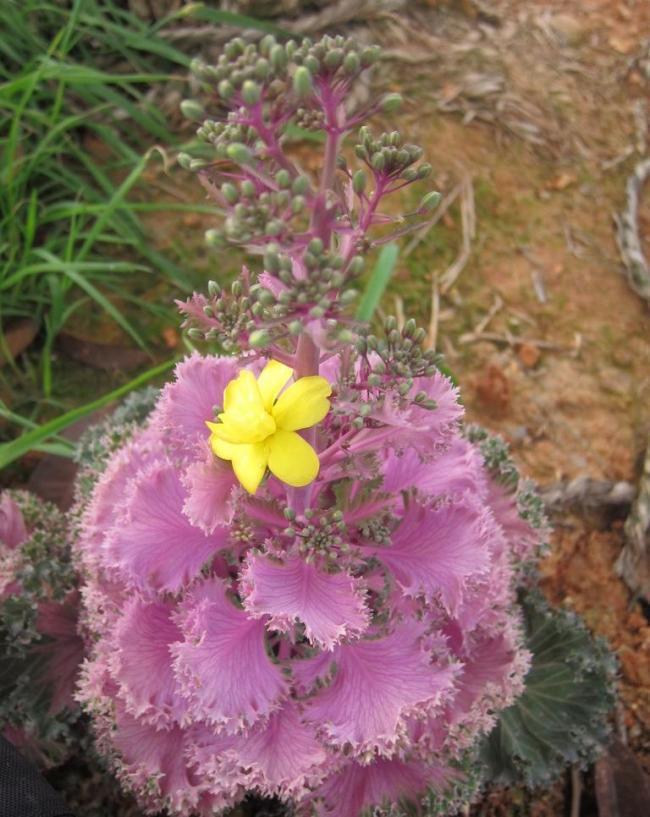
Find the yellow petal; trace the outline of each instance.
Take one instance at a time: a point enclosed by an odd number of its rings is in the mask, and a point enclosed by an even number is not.
[[[256,444],[232,445],[230,451],[232,464],[235,474],[242,485],[249,493],[254,494],[259,486],[265,473],[268,461],[269,449],[267,443],[254,443]]]
[[[242,370],[237,378],[233,379],[226,387],[224,394],[224,412],[218,416],[222,423],[211,430],[220,438],[233,443],[244,444],[261,442],[274,432],[276,427],[273,418],[265,409],[261,394],[254,376],[249,370]]]
[[[235,449],[239,446],[221,439],[215,435],[212,435],[210,439],[210,445],[213,452],[216,456],[230,462],[235,454]]]
[[[272,409],[272,413],[278,428],[287,431],[294,431],[311,427],[322,420],[329,410],[330,404],[327,398],[331,393],[331,388],[326,379],[320,376],[309,376],[301,378],[291,385],[280,397]]]
[[[227,385],[224,391],[224,411],[227,412],[231,409],[236,407],[247,406],[254,409],[257,408],[263,409],[263,401],[255,377],[251,371],[245,369],[240,371],[238,377],[231,380]]]
[[[260,391],[265,409],[269,413],[273,405],[280,392],[294,372],[290,367],[276,360],[270,360],[266,365],[257,380],[258,387]]]
[[[280,480],[294,487],[302,487],[312,482],[317,476],[320,464],[318,456],[312,446],[296,433],[292,431],[278,430],[268,441],[269,454],[268,459],[268,466],[272,473]]]

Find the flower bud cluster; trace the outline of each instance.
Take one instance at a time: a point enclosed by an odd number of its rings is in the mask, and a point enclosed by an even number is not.
[[[383,334],[379,336],[366,329],[362,329],[356,344],[358,353],[365,359],[368,370],[367,383],[371,388],[396,388],[400,394],[407,394],[412,387],[415,378],[432,376],[437,370],[441,357],[433,350],[424,348],[426,333],[424,329],[418,327],[414,319],[408,319],[400,331],[395,316],[388,316],[383,324]],[[415,402],[425,408],[435,409],[435,404],[423,397],[416,395]]]
[[[347,527],[341,511],[337,509],[333,510],[317,511],[309,508],[299,515],[290,508],[286,508],[284,514],[290,524],[283,530],[283,536],[293,541],[295,549],[307,563],[316,563],[324,569],[342,569],[350,554],[351,548],[346,536]]]
[[[394,179],[401,178],[408,182],[426,178],[430,175],[432,169],[430,164],[426,163],[417,168],[411,167],[423,157],[423,148],[413,144],[403,144],[403,138],[398,131],[383,134],[377,139],[373,139],[370,129],[364,125],[359,131],[359,141],[355,146],[355,155],[364,162],[375,172],[388,179]]]
[[[232,283],[229,291],[224,289],[215,281],[208,282],[209,297],[196,293],[184,303],[178,302],[179,310],[187,317],[182,325],[186,329],[190,338],[197,341],[216,342],[227,353],[236,353],[256,345],[255,341],[260,332],[254,319],[251,299],[247,291],[247,281],[237,280]]]
[[[391,112],[400,102],[399,94],[390,94],[354,112],[347,99],[355,79],[380,58],[380,48],[362,46],[348,38],[327,36],[316,42],[306,39],[281,43],[268,34],[257,45],[236,37],[213,66],[198,61],[193,64],[195,74],[220,100],[197,130],[199,137],[214,146],[216,162],[181,154],[179,163],[195,171],[224,216],[222,230],[209,230],[210,242],[222,241],[241,246],[264,256],[264,270],[257,287],[253,281],[254,313],[236,325],[244,337],[237,338],[234,328],[222,335],[216,325],[211,326],[223,349],[247,348],[251,331],[271,355],[288,336],[297,337],[306,332],[331,347],[352,336],[351,305],[357,293],[349,289],[363,266],[363,255],[372,249],[371,230],[377,224],[396,223],[396,234],[404,233],[404,218],[378,212],[385,195],[429,176],[432,166],[420,163],[422,148],[404,141],[397,131],[373,137],[367,126],[361,127],[355,153],[366,167],[348,166],[340,152],[344,138],[377,111]],[[318,180],[301,168],[286,147],[288,125],[325,132],[324,155]],[[182,110],[194,120],[205,110],[201,102],[186,100]],[[429,207],[423,205],[411,215],[423,215]]]

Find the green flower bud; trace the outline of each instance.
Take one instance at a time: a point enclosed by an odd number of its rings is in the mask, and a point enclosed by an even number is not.
[[[288,58],[291,59],[296,53],[298,48],[297,44],[295,40],[289,40],[285,45],[285,51]]]
[[[312,55],[308,55],[304,61],[304,65],[309,71],[312,76],[316,75],[320,69],[320,64],[317,58]]]
[[[311,309],[309,313],[311,317],[318,319],[323,317],[325,313],[325,309],[319,306],[316,306]]]
[[[346,289],[340,296],[340,300],[343,305],[348,305],[354,302],[357,298],[359,294],[357,290],[353,289]]]
[[[379,374],[371,373],[368,377],[368,384],[372,387],[379,387],[382,383],[382,378]]]
[[[294,214],[299,214],[304,209],[306,202],[304,196],[297,195],[293,197],[291,205],[292,210]]]
[[[266,55],[270,52],[273,47],[277,44],[277,42],[274,36],[270,34],[266,34],[260,41],[259,46],[259,50],[261,54]]]
[[[239,194],[237,188],[231,183],[227,182],[222,184],[220,189],[224,197],[228,203],[232,204],[236,204],[239,198]]]
[[[255,76],[258,80],[262,81],[266,80],[269,76],[271,71],[270,61],[262,57],[257,60],[255,64],[254,71]]]
[[[220,248],[223,243],[222,236],[219,230],[213,228],[207,230],[204,235],[204,238],[207,245],[213,248]]]
[[[202,75],[208,66],[206,64],[201,58],[196,57],[191,60],[190,67],[190,71],[194,74],[200,76]]]
[[[310,186],[310,182],[308,177],[303,175],[298,177],[293,181],[291,189],[294,194],[304,194],[308,191]]]
[[[367,178],[365,173],[361,168],[354,173],[353,178],[353,188],[355,193],[360,194],[364,191],[367,182]]]
[[[382,110],[387,113],[394,113],[400,108],[403,102],[403,97],[398,93],[390,93],[384,97],[381,103]]]
[[[404,180],[408,182],[412,182],[420,178],[417,170],[413,168],[408,168],[400,175]]]
[[[384,152],[377,152],[372,155],[371,160],[371,164],[374,169],[378,171],[383,171],[385,167],[386,161]]]
[[[224,48],[224,53],[228,59],[233,59],[243,54],[245,45],[244,41],[239,36],[229,41]]]
[[[269,236],[275,236],[280,235],[284,227],[283,222],[279,219],[273,219],[266,224],[265,234]]]
[[[424,210],[426,211],[435,209],[439,204],[442,198],[441,194],[437,191],[432,191],[424,196],[420,204],[419,210]]]
[[[354,151],[358,159],[367,160],[368,156],[367,150],[366,150],[365,146],[359,144],[354,146]]]
[[[404,337],[413,337],[417,327],[415,319],[411,318],[406,321],[406,322],[403,328],[402,333]]]
[[[322,239],[315,237],[309,243],[308,247],[310,252],[315,256],[319,256],[323,253],[324,245]]]
[[[304,66],[300,66],[296,70],[293,81],[293,87],[297,96],[302,99],[309,97],[312,92],[312,76],[308,68]]]
[[[276,44],[270,49],[269,56],[270,62],[272,67],[276,73],[283,71],[287,64],[287,54],[284,47],[282,45]]]
[[[363,50],[361,54],[361,62],[364,67],[370,66],[371,65],[378,61],[381,55],[381,49],[377,45],[371,46]]]
[[[281,169],[276,173],[275,180],[280,188],[284,189],[289,187],[291,183],[291,177],[289,173],[286,169]]]
[[[301,334],[303,330],[302,323],[298,320],[293,320],[288,325],[288,330],[292,335],[297,336]]]
[[[346,74],[351,75],[355,73],[359,70],[361,63],[358,55],[354,52],[349,52],[345,57],[343,63],[343,67]]]
[[[187,336],[193,340],[204,340],[204,333],[199,329],[194,327],[187,330]]]
[[[235,88],[231,82],[227,80],[223,80],[218,84],[217,89],[219,94],[222,98],[227,100],[231,98],[235,92]]]
[[[190,170],[190,165],[192,161],[192,156],[184,152],[182,152],[177,155],[177,161],[180,167],[186,170]]]
[[[241,94],[244,102],[248,107],[253,106],[260,100],[261,94],[261,90],[259,85],[251,80],[246,80],[243,84]]]
[[[241,194],[247,198],[253,198],[256,194],[256,188],[254,183],[250,180],[246,178],[240,185]]]
[[[339,48],[336,48],[329,51],[324,58],[324,62],[326,67],[331,70],[336,70],[340,66],[344,59],[344,54],[343,50]]]
[[[221,287],[217,282],[213,280],[208,280],[208,292],[211,297],[218,297],[221,293]]]
[[[271,344],[271,337],[268,331],[264,329],[256,329],[249,336],[248,343],[253,348],[264,348]]]
[[[205,115],[205,109],[198,101],[191,99],[185,99],[180,104],[180,108],[182,113],[186,118],[194,121],[201,120]]]
[[[234,162],[238,164],[247,164],[252,160],[253,155],[250,149],[244,144],[235,142],[228,145],[226,152],[228,157]]]

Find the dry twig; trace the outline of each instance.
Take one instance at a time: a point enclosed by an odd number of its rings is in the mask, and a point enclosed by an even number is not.
[[[617,241],[630,286],[638,295],[650,303],[650,265],[644,254],[639,233],[639,202],[641,191],[645,183],[650,177],[650,158],[638,163],[626,184],[626,208],[623,213],[615,217],[617,232]]]
[[[634,594],[650,600],[650,440],[649,440],[642,473],[640,478],[638,493],[624,526],[625,544],[616,563],[616,571],[624,580]]]
[[[636,489],[633,484],[623,481],[598,480],[585,476],[581,476],[569,481],[562,481],[554,483],[540,489],[540,495],[548,511],[554,513],[572,509],[586,515],[595,510],[604,509],[619,510],[624,511],[630,507],[636,495]]]
[[[461,209],[462,243],[461,249],[456,259],[440,278],[440,292],[444,296],[455,283],[470,258],[472,242],[476,234],[476,223],[475,206],[473,185],[470,177],[466,175],[461,192]]]

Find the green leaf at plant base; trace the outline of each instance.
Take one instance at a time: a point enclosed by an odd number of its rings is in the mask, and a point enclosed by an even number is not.
[[[135,390],[167,371],[176,363],[177,358],[173,358],[146,371],[127,383],[91,402],[70,411],[42,425],[28,431],[16,439],[0,445],[0,470],[25,454],[48,441],[55,435],[82,418]]]
[[[382,249],[376,264],[369,279],[357,310],[357,319],[364,322],[370,322],[379,304],[394,269],[399,253],[399,248],[397,244],[391,243],[385,245]]]
[[[559,775],[568,764],[592,762],[602,750],[608,735],[607,717],[614,703],[613,686],[615,659],[603,640],[593,637],[578,616],[564,610],[552,608],[538,591],[523,591],[520,599],[525,621],[527,645],[532,654],[532,665],[525,680],[525,691],[515,704],[503,712],[496,727],[484,742],[481,753],[489,781],[499,785],[522,783],[530,787],[546,785]]]

